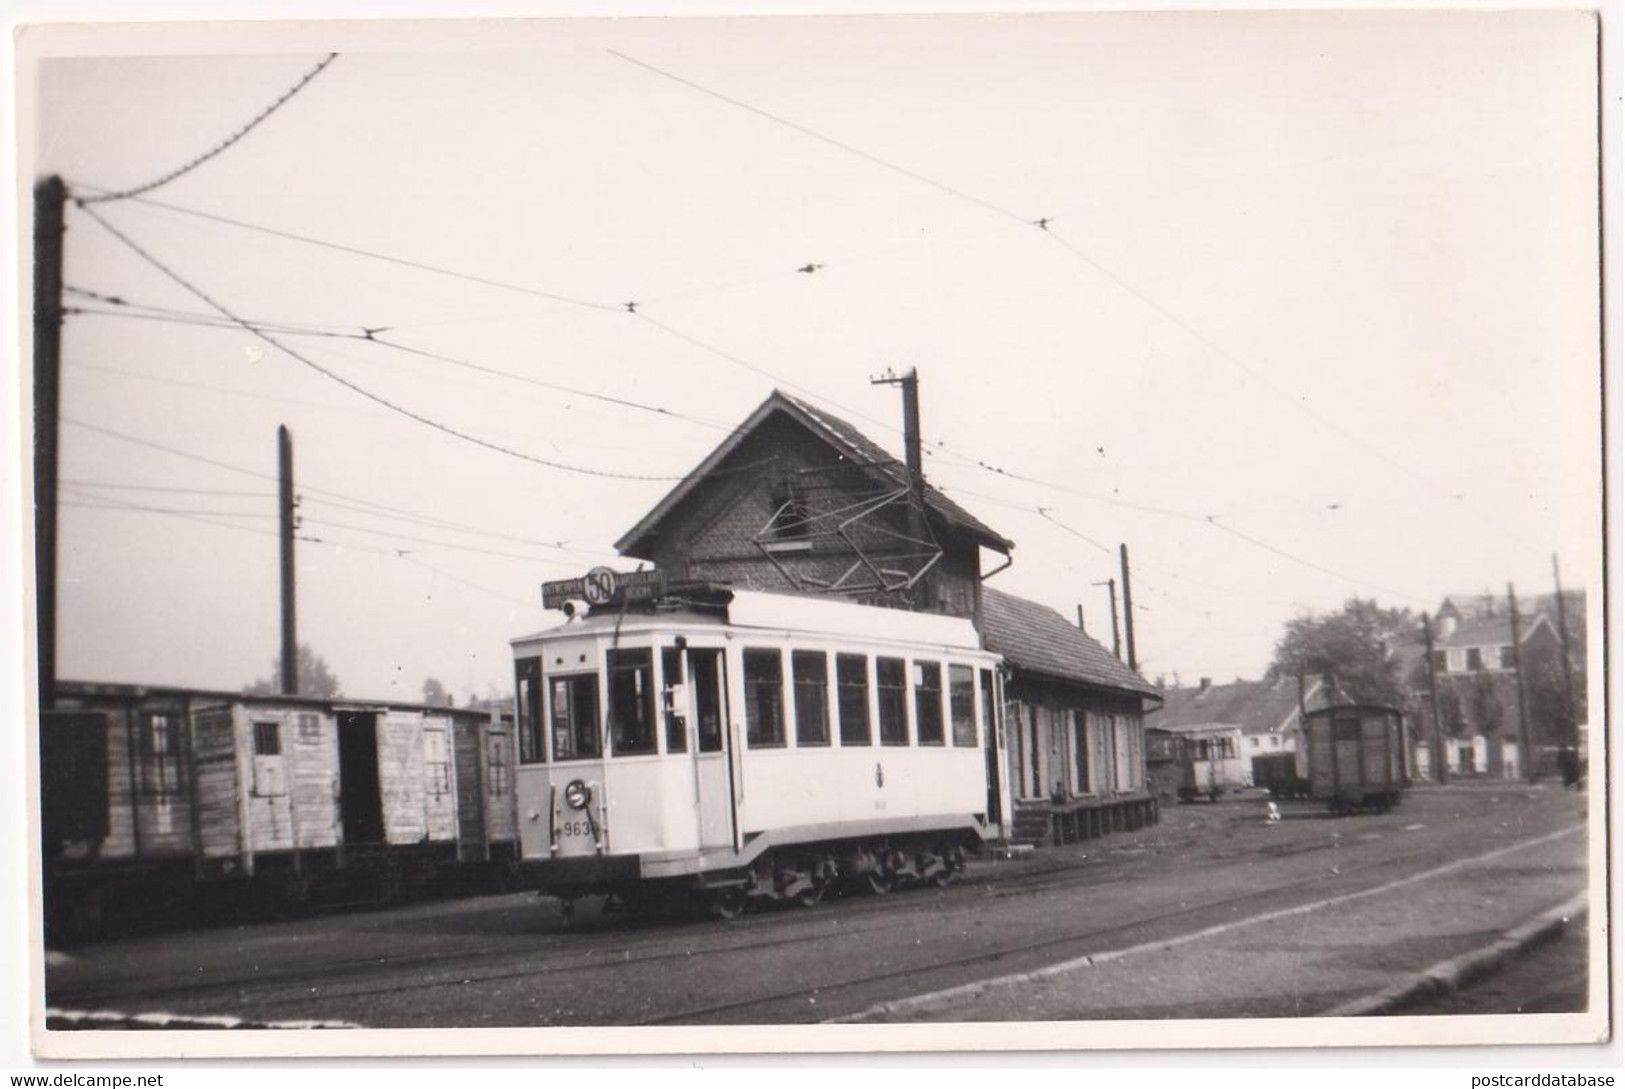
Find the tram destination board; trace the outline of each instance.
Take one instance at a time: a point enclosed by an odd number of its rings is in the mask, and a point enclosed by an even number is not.
[[[659,571],[618,572],[606,567],[599,567],[578,578],[545,582],[542,587],[543,603],[545,608],[558,609],[570,600],[585,601],[592,605],[646,601],[655,598],[663,591],[665,582],[663,573]]]

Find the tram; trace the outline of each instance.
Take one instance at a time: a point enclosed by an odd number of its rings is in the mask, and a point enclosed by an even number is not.
[[[521,880],[571,908],[583,896],[602,895],[633,910],[699,909],[729,919],[754,905],[782,902],[811,906],[840,885],[879,894],[910,884],[946,884],[964,867],[966,854],[1010,825],[1001,724],[1000,658],[984,650],[969,620],[806,597],[733,590],[718,584],[667,585],[654,571],[629,577],[598,568],[586,578],[544,585],[544,601],[563,606],[569,618],[560,627],[514,640],[519,758],[515,779]]]

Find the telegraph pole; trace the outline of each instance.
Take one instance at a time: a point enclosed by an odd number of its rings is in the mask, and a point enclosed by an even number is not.
[[[1122,658],[1122,651],[1119,631],[1118,606],[1115,578],[1091,583],[1092,586],[1108,586],[1110,595],[1112,628],[1112,647],[1114,656]]]
[[[1441,786],[1446,784],[1446,768],[1442,724],[1440,716],[1436,679],[1431,618],[1428,614],[1424,613],[1423,620],[1429,695],[1433,726],[1433,755],[1436,762],[1436,780]]]
[[[1120,558],[1123,587],[1124,632],[1127,652],[1127,663],[1131,671],[1137,671],[1137,660],[1135,643],[1133,610],[1131,586],[1129,556],[1126,544],[1120,544]]]
[[[1535,755],[1531,744],[1524,681],[1521,667],[1520,618],[1513,584],[1509,582],[1507,586],[1513,654],[1513,663],[1516,676],[1520,747],[1525,763],[1525,778],[1532,783],[1537,779]]]
[[[39,700],[42,709],[53,706],[56,680],[56,596],[61,328],[62,318],[64,216],[67,190],[61,178],[54,175],[41,180],[35,188],[34,259],[34,373],[33,377],[34,431],[35,550]]]
[[[883,377],[871,379],[871,385],[895,385],[901,387],[903,396],[905,456],[910,498],[908,521],[911,543],[922,549],[926,547],[926,537],[922,447],[917,369],[912,367],[900,377],[888,371]]]
[[[295,511],[296,504],[293,480],[293,455],[291,435],[284,424],[278,427],[278,469],[280,540],[281,605],[281,692],[286,695],[297,695],[299,691],[294,549]]]
[[[1563,666],[1566,717],[1565,744],[1578,746],[1578,716],[1573,684],[1573,675],[1569,634],[1566,619],[1566,610],[1557,554],[1553,553],[1552,562]]]

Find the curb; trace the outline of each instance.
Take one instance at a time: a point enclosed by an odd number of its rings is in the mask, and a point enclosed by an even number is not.
[[[1418,1001],[1453,992],[1498,970],[1508,962],[1532,948],[1555,938],[1571,923],[1587,914],[1587,896],[1582,893],[1508,931],[1491,944],[1436,964],[1402,982],[1368,996],[1335,1007],[1319,1015],[1326,1017],[1360,1017],[1393,1013]]]

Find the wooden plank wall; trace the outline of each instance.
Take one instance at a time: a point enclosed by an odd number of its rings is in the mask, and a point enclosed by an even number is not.
[[[453,722],[457,793],[457,853],[460,861],[479,861],[488,857],[483,811],[485,766],[481,756],[483,722],[461,717]]]
[[[250,852],[255,853],[292,850],[295,843],[294,816],[289,784],[295,779],[288,755],[295,750],[288,721],[292,716],[276,709],[252,706],[238,706],[236,732],[245,789],[243,802]],[[279,732],[279,752],[273,755],[258,755],[255,750],[255,727],[257,723],[275,723]]]
[[[338,844],[340,814],[338,801],[339,785],[337,718],[333,713],[302,710],[290,712],[286,718],[285,752],[292,745],[291,792],[298,846],[302,849],[331,848]]]
[[[192,749],[202,855],[211,858],[238,856],[242,848],[239,815],[239,779],[233,708],[223,705],[194,711],[192,718]]]
[[[125,859],[135,857],[138,852],[138,836],[133,805],[132,754],[132,721],[135,713],[126,705],[110,711],[107,717],[107,761],[109,817],[108,834],[102,845],[101,857],[109,859]]]
[[[516,836],[516,821],[514,783],[516,757],[515,726],[512,718],[494,715],[489,724],[479,724],[485,745],[482,754],[485,770],[484,808],[488,841],[493,844],[514,843]]]
[[[433,842],[455,842],[457,838],[458,777],[456,772],[452,716],[429,714],[422,718],[422,745],[424,756],[422,789],[425,837]]]
[[[412,844],[424,841],[428,833],[424,795],[423,715],[417,712],[389,711],[379,719],[379,773],[386,842],[393,844]]]

